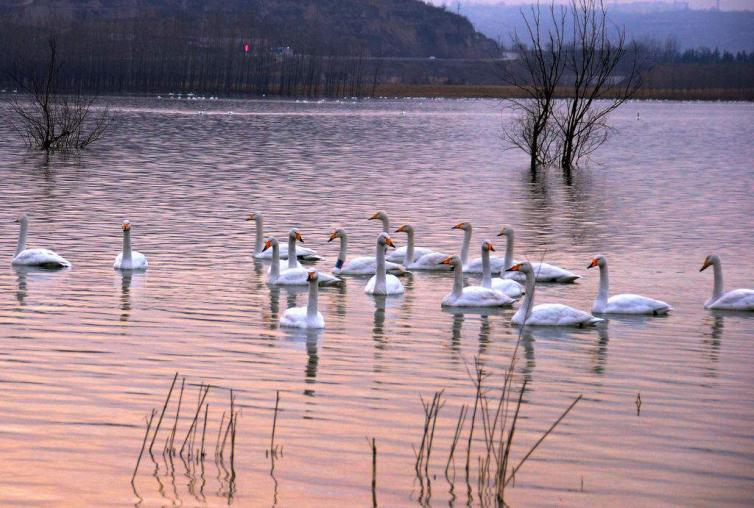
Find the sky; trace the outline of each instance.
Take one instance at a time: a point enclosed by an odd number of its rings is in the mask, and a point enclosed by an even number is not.
[[[721,10],[754,10],[754,0],[719,0]],[[461,4],[489,4],[504,3],[509,4],[534,3],[535,0],[461,0]],[[695,9],[708,9],[716,6],[716,0],[687,0],[690,8]],[[673,3],[673,0],[605,0],[605,4],[618,3],[638,3],[638,1],[644,1],[650,3],[656,3],[662,1],[665,3]],[[456,5],[457,0],[427,0],[431,3],[438,5],[446,5],[451,7]]]

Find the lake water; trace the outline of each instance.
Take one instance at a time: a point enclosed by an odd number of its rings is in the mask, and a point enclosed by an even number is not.
[[[46,160],[21,148],[3,120],[0,129],[0,311],[0,506],[228,505],[247,506],[363,506],[371,504],[371,451],[364,437],[376,437],[378,455],[376,497],[382,507],[420,503],[412,446],[419,447],[424,419],[420,399],[445,388],[430,469],[432,506],[465,505],[469,496],[460,466],[452,492],[443,474],[459,407],[473,401],[474,389],[466,370],[477,355],[489,375],[489,387],[499,387],[517,340],[510,309],[483,314],[444,312],[439,303],[452,284],[448,274],[413,274],[403,296],[379,301],[362,293],[366,279],[349,278],[344,287],[322,289],[319,303],[328,328],[311,336],[282,331],[276,322],[286,307],[305,304],[306,292],[271,289],[265,284],[265,266],[253,262],[254,225],[244,220],[251,210],[264,212],[267,232],[282,238],[293,225],[324,258],[316,267],[332,268],[338,247],[326,239],[335,225],[348,228],[350,255],[372,254],[380,224],[366,219],[379,209],[389,213],[395,227],[405,222],[417,227],[417,244],[451,252],[459,249],[462,234],[450,228],[460,220],[474,223],[473,255],[484,238],[505,249],[495,234],[503,224],[516,228],[516,254],[568,267],[584,277],[574,285],[541,285],[536,299],[590,309],[599,275],[585,269],[594,253],[609,256],[613,292],[637,292],[668,301],[675,309],[667,318],[615,319],[598,331],[531,330],[523,335],[514,384],[528,381],[511,458],[516,462],[578,394],[584,398],[522,468],[505,497],[510,506],[736,506],[752,506],[754,495],[754,313],[716,313],[702,308],[712,289],[712,273],[698,271],[706,254],[721,255],[727,288],[752,287],[754,276],[754,104],[629,102],[611,118],[616,133],[567,187],[556,170],[532,183],[523,154],[502,150],[500,128],[510,117],[495,100],[376,100],[312,103],[277,101],[183,101],[165,99],[112,99],[119,122],[104,140],[79,156]],[[133,489],[130,482],[150,409],[161,409],[175,371],[187,379],[177,441],[182,442],[196,406],[199,382],[210,383],[207,448],[214,449],[218,425],[232,387],[241,410],[236,439],[234,485],[209,455],[202,468],[143,458]],[[14,219],[22,212],[30,214],[30,246],[53,248],[73,262],[71,271],[17,272],[10,265],[18,232]],[[125,217],[131,220],[134,247],[149,256],[148,272],[126,277],[112,270]],[[276,390],[281,396],[275,441],[283,448],[271,476],[268,457]],[[174,419],[174,399],[156,444],[158,450]],[[476,467],[472,466],[472,503],[478,504]],[[478,426],[472,464],[483,446]],[[397,245],[405,245],[405,234],[394,234]]]

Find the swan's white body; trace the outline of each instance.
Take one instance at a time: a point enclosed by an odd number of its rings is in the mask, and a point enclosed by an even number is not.
[[[52,250],[39,248],[33,249],[26,249],[26,245],[28,230],[28,218],[24,213],[17,221],[20,225],[20,231],[16,250],[14,256],[11,261],[11,265],[22,266],[32,266],[48,268],[67,268],[72,266],[70,262]]]
[[[255,221],[256,230],[255,247],[253,257],[257,259],[271,259],[272,253],[270,250],[264,250],[263,247],[264,242],[263,217],[260,213],[254,212],[246,219]],[[321,259],[314,250],[304,247],[299,246],[296,252],[297,258],[312,261]],[[288,260],[288,245],[281,245],[279,251],[280,259]]]
[[[386,272],[385,249],[388,245],[393,245],[388,234],[383,232],[378,238],[375,256],[376,260],[376,271],[374,276],[370,278],[364,290],[366,294],[379,295],[396,295],[404,293],[404,286],[397,277]]]
[[[309,289],[308,302],[306,307],[296,307],[288,309],[284,312],[279,321],[281,326],[306,329],[321,329],[325,328],[325,322],[323,316],[318,310],[318,279],[316,271],[307,274]]]
[[[750,289],[735,289],[724,293],[722,269],[720,258],[716,255],[711,255],[706,258],[701,271],[705,269],[709,266],[713,266],[714,272],[714,284],[712,297],[705,302],[704,307],[708,309],[717,310],[731,310],[754,311],[754,290]]]
[[[330,241],[336,238],[340,238],[340,248],[335,267],[332,272],[337,275],[373,275],[376,273],[377,261],[375,257],[366,256],[362,256],[348,260],[347,257],[347,232],[343,229],[337,229],[330,236]],[[395,263],[386,261],[385,265],[387,272],[400,273],[404,273],[405,269],[402,265]]]
[[[482,243],[482,287],[493,289],[499,291],[509,297],[515,299],[519,298],[524,294],[525,290],[523,286],[517,282],[513,280],[496,277],[497,278],[491,278],[490,249],[490,243],[486,241]]]
[[[454,283],[452,291],[443,298],[442,303],[443,306],[457,307],[497,307],[510,306],[516,301],[497,290],[480,286],[470,286],[464,287],[463,282],[463,265],[459,256],[453,256],[443,261],[451,266],[454,273]]]
[[[288,250],[295,254],[287,260],[287,268],[281,269],[281,261],[279,258],[279,243],[275,238],[271,238],[267,243],[271,248],[265,247],[265,253],[268,249],[272,252],[271,259],[271,264],[268,274],[268,283],[272,285],[282,285],[301,286],[309,284],[308,276],[309,272],[300,266],[295,255],[297,250],[296,244],[298,232],[293,228],[289,234]],[[333,285],[341,283],[341,279],[329,274],[322,273],[318,273],[317,279],[319,285]]]
[[[531,265],[534,272],[536,282],[546,282],[571,283],[581,277],[572,272],[551,264],[542,262],[532,262]],[[506,236],[506,249],[503,264],[504,268],[501,271],[501,277],[514,280],[521,282],[525,281],[525,276],[519,272],[504,272],[517,262],[513,260],[514,232],[512,228],[505,226],[497,236]]]
[[[524,272],[526,279],[526,293],[522,304],[511,320],[512,324],[521,326],[525,325],[542,326],[571,326],[582,327],[596,325],[604,320],[587,313],[562,304],[542,304],[534,306],[535,279],[532,266],[528,263],[520,263],[511,268]]]
[[[452,229],[459,229],[464,231],[464,236],[461,251],[460,258],[463,264],[463,272],[468,273],[480,274],[483,273],[482,259],[480,257],[469,261],[469,252],[472,233],[472,225],[466,222],[455,225]],[[491,271],[497,273],[505,269],[503,259],[495,256],[491,256],[490,261]]]
[[[412,225],[403,225],[395,231],[407,233],[407,246],[397,249],[397,251],[403,250],[403,257],[406,268],[413,270],[445,271],[450,269],[449,265],[442,264],[442,261],[448,257],[448,255],[440,252],[433,251],[427,248],[419,248],[415,247],[415,231]],[[392,257],[388,255],[388,260]]]
[[[414,247],[413,251],[413,259],[407,259],[407,254],[409,249],[408,245],[394,249],[391,253],[386,253],[386,261],[396,263],[404,264],[408,269],[408,264],[422,256],[434,252],[430,249],[421,247]],[[376,212],[369,220],[380,220],[382,224],[383,233],[390,234],[390,220],[386,213],[382,212]]]
[[[124,270],[146,270],[148,267],[148,262],[146,257],[140,252],[132,250],[131,245],[131,234],[129,221],[124,221],[122,229],[123,229],[123,245],[121,253],[117,255],[113,264],[113,269]]]
[[[600,281],[598,293],[592,307],[592,313],[617,314],[650,315],[663,315],[668,313],[672,308],[670,305],[663,301],[635,294],[620,294],[609,297],[609,283],[607,261],[605,257],[600,255],[595,257],[588,268],[598,266],[600,270]]]

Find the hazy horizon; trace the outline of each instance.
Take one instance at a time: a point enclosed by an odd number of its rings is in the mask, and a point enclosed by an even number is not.
[[[719,0],[719,4],[720,10],[728,11],[739,10],[754,10],[754,0]],[[522,4],[531,4],[536,2],[533,0],[460,0],[460,5],[479,4],[507,4],[511,5]],[[717,4],[717,0],[687,0],[689,8],[701,10],[715,8]],[[606,0],[605,5],[618,4],[662,3],[671,4],[684,2],[676,2],[665,0]],[[459,3],[458,0],[425,0],[436,5],[445,5],[453,9]]]

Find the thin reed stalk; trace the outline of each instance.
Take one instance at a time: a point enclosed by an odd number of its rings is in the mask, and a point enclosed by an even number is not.
[[[132,475],[131,482],[133,485],[141,460],[142,456],[144,452],[151,427],[154,418],[156,414],[156,410],[152,408],[151,414],[147,423],[146,431],[144,437],[139,455]]]
[[[161,412],[151,441],[149,447],[149,452],[151,456],[152,450],[156,439],[168,405],[173,390],[178,376],[178,372],[176,372],[173,379],[168,393]]]

